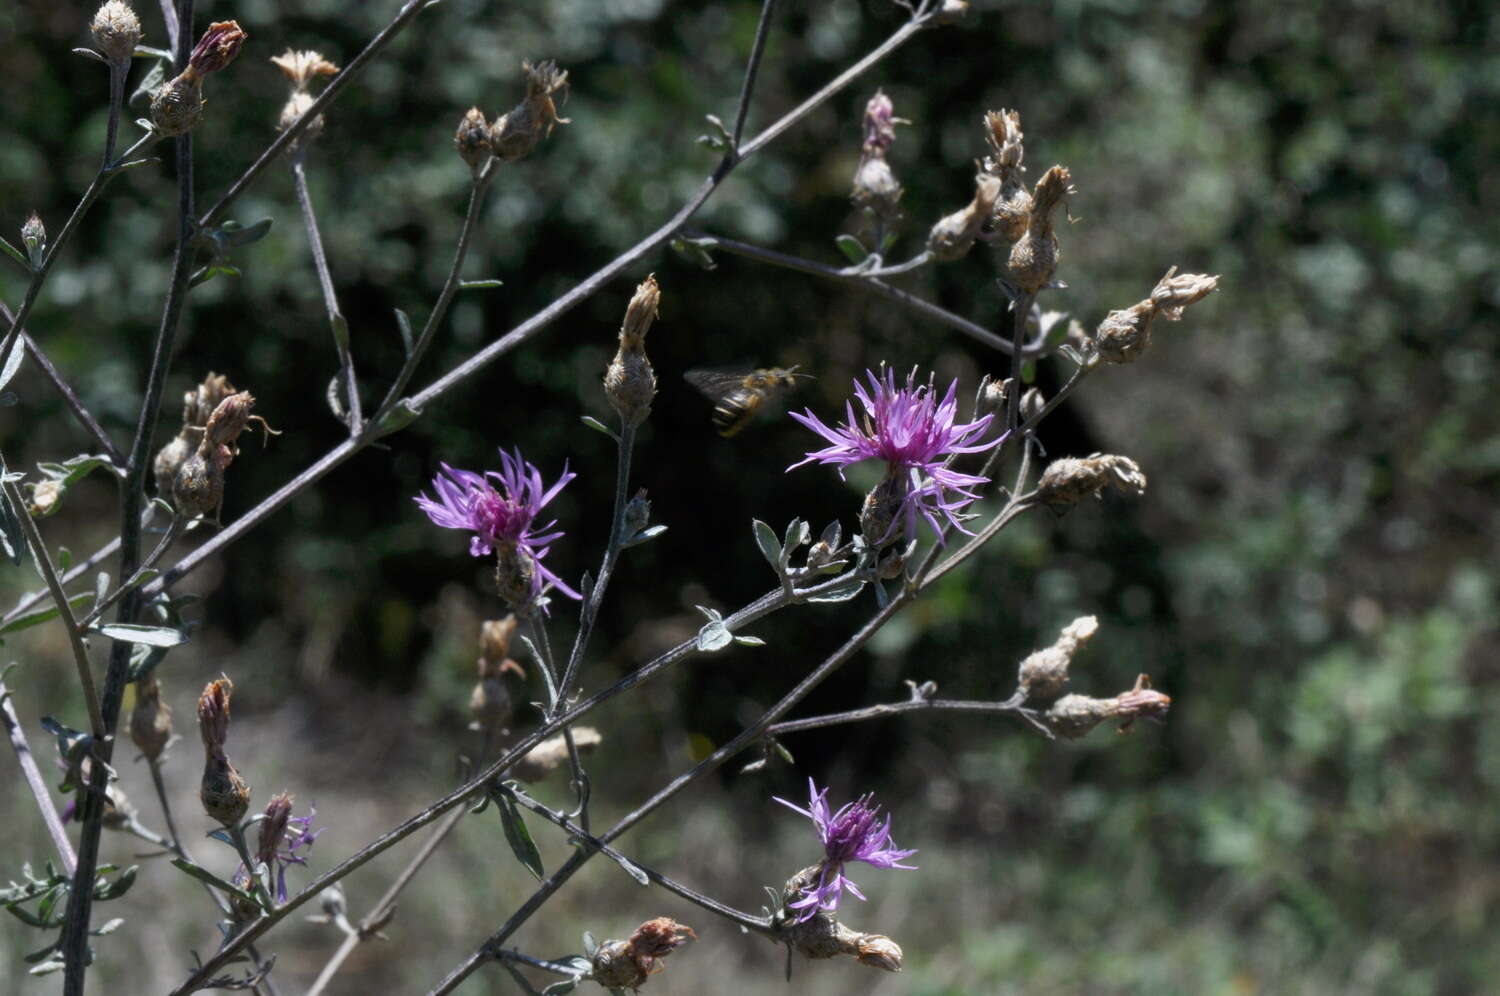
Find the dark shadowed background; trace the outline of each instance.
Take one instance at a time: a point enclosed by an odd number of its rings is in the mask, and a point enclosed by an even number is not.
[[[1048,455],[1130,454],[1151,478],[1148,494],[1025,519],[898,620],[798,711],[805,715],[906,697],[905,679],[936,681],[945,696],[1006,698],[1017,661],[1077,615],[1097,614],[1102,631],[1074,669],[1074,690],[1113,695],[1146,671],[1175,702],[1167,725],[1052,745],[1007,722],[919,715],[788,738],[798,765],[742,776],[734,763],[626,838],[626,853],[742,909],[818,854],[810,828],[770,796],[801,796],[810,773],[839,800],[875,790],[921,871],[854,874],[872,900],[845,916],[904,945],[907,972],[889,977],[846,961],[800,966],[787,987],[780,952],[596,861],[515,939],[528,953],[553,957],[662,913],[693,923],[702,937],[649,986],[664,993],[1474,992],[1500,971],[1500,664],[1496,582],[1500,433],[1495,162],[1500,161],[1500,20],[1486,3],[1117,3],[976,4],[963,25],[923,34],[739,170],[698,219],[704,230],[841,266],[833,238],[858,226],[847,199],[864,101],[881,86],[904,119],[891,160],[907,191],[898,259],[918,251],[930,223],[969,199],[985,109],[1020,109],[1032,178],[1057,161],[1075,176],[1058,290],[1043,302],[1089,325],[1144,296],[1169,265],[1222,275],[1221,292],[1158,335],[1143,361],[1096,375],[1042,430]],[[856,373],[881,361],[973,385],[1006,369],[996,353],[856,289],[722,255],[712,273],[664,251],[434,405],[383,449],[365,451],[184,581],[200,628],[158,670],[185,739],[169,763],[179,822],[201,861],[233,870],[193,801],[198,760],[188,718],[202,682],[224,671],[237,683],[230,751],[262,801],[283,786],[319,808],[314,868],[326,868],[455,783],[480,621],[502,611],[462,536],[433,528],[411,502],[442,461],[474,469],[498,466],[495,447],[519,445],[550,479],[568,462],[580,475],[551,508],[568,534],[548,561],[570,579],[595,564],[609,528],[614,448],[578,418],[609,415],[598,383],[634,283],[654,270],[663,288],[662,317],[647,341],[662,390],[635,457],[665,536],[626,554],[583,677],[595,691],[702,623],[693,605],[737,608],[773,583],[751,540],[750,519],[853,522],[860,492],[820,467],[782,472],[817,440],[779,412],[725,442],[681,372],[696,365],[793,362],[816,374],[794,401],[834,418]],[[494,116],[519,98],[521,59],[556,58],[571,74],[570,123],[493,185],[465,275],[505,286],[462,293],[414,383],[421,387],[546,304],[668,217],[717,161],[695,142],[709,113],[730,118],[759,6],[615,0],[506,4],[449,0],[423,14],[334,106],[308,168],[369,407],[402,359],[393,308],[424,321],[449,264],[469,185],[451,133],[472,103]],[[323,397],[336,360],[286,167],[266,173],[230,213],[274,228],[189,298],[158,436],[176,431],[179,395],[211,369],[252,391],[279,438],[251,441],[229,471],[228,523],[341,439]],[[122,446],[132,432],[171,255],[175,187],[169,164],[125,173],[90,215],[44,290],[29,328]],[[607,746],[592,759],[596,825],[606,825],[758,715],[874,609],[867,599],[791,611],[753,629],[769,646],[705,657],[595,714]],[[11,241],[32,208],[56,232],[96,169],[105,115],[103,67],[76,56],[93,4],[26,1],[0,12],[0,228]],[[398,8],[396,1],[200,3],[199,21],[236,17],[251,36],[236,65],[209,81],[207,119],[196,132],[199,199],[209,204],[270,139],[286,89],[269,56],[314,47],[342,66]],[[332,992],[423,992],[530,894],[492,814],[466,820],[386,932],[352,958]],[[104,910],[128,922],[97,945],[94,992],[162,992],[217,941],[202,891],[159,860],[148,860],[134,894]],[[880,41],[906,13],[882,0],[837,0],[779,10],[748,130],[753,133]],[[43,757],[42,713],[85,726],[60,627],[5,636],[15,704]],[[0,446],[13,469],[76,455],[89,444],[30,363],[0,413]],[[990,250],[897,281],[993,329],[1003,313]],[[114,535],[115,490],[102,473],[75,489],[43,534],[80,558]],[[12,760],[0,760],[4,878],[49,847]],[[294,922],[275,935],[282,992],[303,990],[339,939],[332,928]],[[351,911],[361,915],[403,863],[406,847],[347,881]],[[16,921],[0,932],[0,977],[19,980],[38,935]],[[134,751],[118,753],[124,786],[153,825],[160,812]],[[0,573],[6,604],[39,582],[26,565]],[[486,969],[463,992],[516,991],[499,969]],[[17,305],[24,276],[2,260],[0,300]],[[140,841],[108,836],[105,858],[128,864]],[[142,4],[148,44],[166,44],[156,4]],[[566,856],[565,841],[536,826],[549,865]],[[553,643],[571,641],[572,609],[557,604]],[[1055,388],[1068,365],[1048,360],[1037,383]]]

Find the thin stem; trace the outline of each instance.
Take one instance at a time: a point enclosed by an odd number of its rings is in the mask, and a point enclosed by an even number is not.
[[[490,159],[474,178],[467,212],[460,232],[453,262],[437,301],[410,353],[372,419],[377,424],[391,411],[409,382],[433,338],[461,282],[461,272],[487,187],[497,171],[496,160]]]
[[[84,406],[78,396],[26,330],[22,329],[20,336],[25,347],[43,373],[62,397],[65,404],[85,430],[93,437],[110,461],[118,468],[124,468],[126,460],[124,455],[98,422]],[[10,322],[14,316],[4,304],[0,304],[0,318]]]
[[[68,634],[74,660],[90,719],[91,732],[96,741],[102,742],[108,735],[109,728],[106,723],[93,677],[87,648],[43,539],[18,490],[13,482],[0,480],[0,486],[21,524],[37,566],[59,611],[59,616]]]
[[[339,373],[348,407],[347,424],[351,434],[356,435],[362,430],[363,417],[347,322],[340,309],[328,264],[315,212],[306,181],[305,166],[308,144],[303,142],[296,149],[290,161],[297,197],[307,231],[310,249],[332,330],[340,366]]]
[[[180,857],[186,860],[192,860],[188,851],[175,825],[166,789],[159,756],[147,759],[154,788],[162,810],[164,820],[170,840],[170,849]]]
[[[839,268],[715,235],[683,233],[705,248],[717,248],[738,256],[851,285],[896,302],[916,312],[948,326],[987,346],[1008,354],[1012,352],[1013,347],[1010,341],[967,319],[915,295],[885,283],[874,275],[851,268]],[[910,263],[881,272],[905,272]],[[1036,355],[1032,347],[1027,346],[1028,355]]]
[[[60,581],[65,586],[71,583],[111,556],[119,549],[120,541],[117,536],[81,563],[75,565],[61,576]],[[16,606],[0,618],[0,624],[7,624],[29,611],[50,593],[45,589],[24,595]]]
[[[64,872],[69,875],[73,873],[77,859],[29,745],[22,726],[11,701],[11,693],[0,676],[0,717],[3,721],[24,777],[59,856]]]
[[[172,0],[160,0],[160,6],[163,16],[169,41],[169,49],[175,53],[179,51],[179,38],[180,28],[176,9]]]
[[[496,958],[520,963],[559,975],[570,976],[576,974],[575,970],[560,963],[533,957],[511,949],[503,949],[495,953]],[[314,996],[310,992],[307,996]]]
[[[120,115],[123,102],[125,78],[129,68],[129,62],[120,63],[112,59],[108,62],[109,82],[109,103],[105,144],[100,168],[101,172],[107,171],[112,165]]]
[[[548,807],[518,790],[512,790],[516,801],[567,832],[591,848],[618,862],[624,862],[645,874],[651,882],[706,910],[748,929],[770,936],[775,936],[767,920],[731,907],[694,890],[626,856],[570,820],[567,816]]]
[[[145,572],[151,569],[167,551],[173,541],[181,534],[185,521],[181,516],[174,516],[173,520],[156,546],[130,577],[124,581],[111,593],[99,602],[78,625],[81,630],[85,630],[94,622],[101,617],[106,610],[136,586]]]
[[[1001,701],[949,700],[914,698],[906,701],[869,706],[864,708],[788,721],[774,724],[767,729],[766,735],[770,737],[886,717],[910,712],[931,711],[953,711],[989,714],[1022,714],[1026,712],[1019,702],[1011,700]]]
[[[732,154],[736,154],[742,135],[760,65],[762,61],[775,5],[775,0],[764,0],[761,13],[743,81],[737,107],[732,135]]]
[[[292,912],[316,898],[320,892],[450,810],[487,791],[491,781],[564,725],[573,724],[607,701],[638,686],[696,653],[696,636],[685,641],[564,713],[516,742],[491,764],[417,815],[385,833],[330,870],[321,875],[276,910],[256,920],[199,967],[169,996],[185,996],[198,988],[248,944],[261,937]],[[792,603],[779,589],[766,594],[723,621],[731,631],[750,624]]]
[[[555,662],[548,634],[539,613],[534,611],[524,616],[533,637],[533,642],[548,691],[549,701],[546,715],[549,720],[555,718],[563,706],[562,690],[558,681]],[[568,754],[577,804],[576,811],[586,829],[589,825],[587,808],[590,792],[590,783],[582,765],[581,759],[570,725],[563,725],[562,731]]]

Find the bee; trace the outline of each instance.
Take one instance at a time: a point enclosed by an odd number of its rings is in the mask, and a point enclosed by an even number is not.
[[[685,379],[714,403],[712,418],[719,436],[730,437],[742,430],[769,399],[795,386],[796,378],[811,376],[797,373],[797,366],[789,368],[774,368],[722,370],[700,369],[685,372]]]

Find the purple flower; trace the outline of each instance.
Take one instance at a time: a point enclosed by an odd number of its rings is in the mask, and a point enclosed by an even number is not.
[[[900,500],[899,517],[893,518],[885,537],[868,537],[875,542],[889,541],[899,519],[908,537],[915,536],[917,514],[924,517],[942,540],[941,514],[953,527],[967,533],[956,514],[979,497],[968,488],[989,482],[987,477],[960,473],[944,465],[949,455],[982,452],[998,445],[1006,434],[984,443],[976,442],[989,428],[994,417],[988,414],[970,423],[956,423],[956,379],[939,402],[931,382],[918,386],[914,369],[903,387],[898,389],[893,371],[885,367],[882,377],[868,370],[869,389],[856,380],[853,391],[865,410],[863,419],[857,419],[851,402],[846,404],[846,420],[837,430],[829,427],[809,411],[790,415],[833,445],[811,453],[788,470],[814,462],[836,466],[842,478],[846,466],[868,459],[883,459],[887,465],[887,481],[892,483]]]
[[[272,797],[259,824],[259,838],[254,859],[270,868],[275,880],[275,899],[278,904],[287,902],[286,869],[291,864],[306,866],[307,859],[298,852],[304,848],[310,849],[316,839],[326,828],[310,829],[316,813],[315,806],[311,806],[307,815],[303,817],[291,816],[292,796],[284,792]],[[250,877],[242,862],[234,882],[248,889]]]
[[[832,813],[826,801],[827,788],[819,791],[809,777],[810,809],[805,809],[779,797],[775,800],[813,820],[825,849],[825,857],[819,866],[816,882],[806,888],[804,897],[788,904],[788,908],[802,910],[799,922],[810,919],[821,909],[836,912],[842,891],[846,888],[862,902],[866,898],[854,883],[843,874],[843,865],[850,861],[860,861],[882,868],[916,869],[899,862],[917,852],[913,849],[897,849],[890,838],[890,816],[881,824],[879,807],[872,804],[873,795],[867,794]]]
[[[441,464],[442,472],[433,479],[436,501],[420,494],[415,501],[435,524],[445,528],[472,530],[470,554],[479,558],[497,550],[523,550],[532,565],[532,598],[539,596],[548,584],[574,599],[582,597],[540,562],[553,542],[565,534],[561,530],[551,531],[556,520],[538,526],[535,521],[540,512],[576,475],[566,469],[552,488],[545,488],[539,469],[524,460],[517,448],[513,456],[501,450],[502,471],[480,474]]]

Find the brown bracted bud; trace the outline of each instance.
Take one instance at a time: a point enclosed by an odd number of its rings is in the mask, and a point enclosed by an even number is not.
[[[135,703],[129,720],[129,733],[132,740],[143,756],[152,761],[158,759],[172,738],[171,708],[161,701],[159,684],[154,678],[146,677],[135,682]]]
[[[526,97],[509,112],[495,121],[491,129],[491,142],[495,156],[506,162],[514,162],[530,154],[543,139],[549,136],[556,124],[569,122],[558,115],[558,101],[565,100],[567,89],[567,72],[559,69],[555,63],[549,60],[534,65],[524,61],[522,67],[526,77]]]
[[[606,396],[625,424],[634,426],[640,424],[649,416],[651,403],[656,393],[656,377],[644,349],[644,338],[658,314],[660,292],[654,275],[650,275],[638,287],[629,305],[619,333],[619,345],[617,353],[606,371],[604,385]]]
[[[1086,458],[1060,458],[1049,464],[1038,482],[1037,496],[1042,502],[1055,507],[1072,505],[1091,495],[1100,496],[1105,486],[1111,486],[1124,493],[1137,496],[1144,493],[1148,481],[1139,467],[1131,458],[1118,455],[1096,453]]]
[[[456,130],[454,142],[458,155],[477,173],[493,156],[490,125],[478,107],[471,107],[465,114]]]
[[[187,66],[178,76],[163,84],[153,93],[150,110],[152,122],[159,134],[170,137],[187,133],[201,120],[204,103],[202,84],[207,75],[225,68],[237,55],[247,36],[235,21],[212,23],[194,47]]]
[[[163,446],[154,459],[153,469],[158,495],[162,498],[170,501],[174,500],[175,480],[183,464],[196,448],[196,443],[190,442],[185,434],[180,434]]]
[[[495,546],[497,558],[495,577],[498,593],[515,611],[523,615],[528,614],[532,609],[537,592],[535,562],[529,550],[512,543],[502,541]]]
[[[894,116],[894,109],[891,99],[878,90],[866,105],[863,123],[863,137],[861,155],[852,184],[851,199],[856,206],[870,210],[883,222],[893,220],[897,214],[897,206],[903,191],[886,158],[889,149],[895,139],[895,124],[901,120]]]
[[[293,796],[284,791],[273,796],[264,809],[264,817],[258,825],[258,840],[255,856],[258,862],[271,865],[276,856],[276,850],[284,838],[292,810]]]
[[[108,61],[119,66],[128,65],[142,36],[142,29],[138,17],[129,5],[119,0],[110,0],[100,7],[89,26],[96,44]]]
[[[980,393],[978,407],[978,415],[991,414],[1003,419],[1008,410],[1009,398],[1009,392],[1012,381],[1008,378],[1000,379],[991,379],[987,377]]]
[[[21,227],[20,234],[28,256],[34,266],[41,266],[47,248],[48,240],[46,229],[38,214],[34,210]]]
[[[1024,149],[1019,111],[1003,110],[987,112],[984,118],[985,136],[991,151],[984,161],[984,170],[1001,180],[1001,189],[988,228],[1007,244],[1013,244],[1025,234],[1032,207],[1032,197],[1025,184]]]
[[[269,60],[279,68],[295,91],[306,91],[317,77],[335,75],[340,68],[330,62],[320,53],[312,50],[300,51],[289,49],[285,53]]]
[[[224,469],[228,461],[217,460],[214,454],[200,446],[185,458],[179,466],[173,480],[171,492],[173,506],[177,515],[185,519],[216,515],[222,503],[224,488]]]
[[[198,713],[200,734],[205,748],[205,765],[200,785],[200,801],[207,815],[226,826],[236,826],[249,808],[250,788],[229,760],[224,750],[229,723],[233,684],[225,675],[207,685],[199,700]]]
[[[235,21],[212,22],[192,50],[184,75],[190,74],[199,78],[226,68],[236,57],[248,36]]]
[[[1061,696],[1068,682],[1068,670],[1074,656],[1098,630],[1098,621],[1093,615],[1077,618],[1064,629],[1052,646],[1034,652],[1021,661],[1017,685],[1028,703],[1048,702]]]
[[[808,959],[828,959],[840,956],[854,957],[863,964],[890,972],[901,972],[903,955],[898,944],[884,935],[863,933],[840,923],[827,911],[819,910],[813,917],[783,928],[781,938]]]
[[[1150,346],[1152,323],[1158,315],[1170,321],[1180,320],[1185,308],[1201,300],[1216,289],[1219,277],[1201,274],[1177,275],[1175,266],[1160,280],[1150,296],[1129,308],[1111,311],[1097,328],[1094,339],[1100,357],[1106,362],[1117,364],[1133,362]]]
[[[888,475],[868,493],[864,501],[860,518],[861,532],[867,543],[874,547],[879,547],[899,540],[902,531],[895,521],[904,497],[904,478],[894,475]]]
[[[1025,232],[1013,246],[1007,264],[1007,272],[1011,281],[1025,294],[1034,294],[1050,281],[1060,256],[1057,239],[1054,233],[1053,214],[1063,197],[1074,192],[1069,171],[1063,166],[1054,166],[1038,181],[1032,195],[1032,204]]]
[[[893,973],[901,972],[903,963],[903,952],[899,945],[887,936],[876,934],[861,934],[856,942],[858,952],[856,956],[859,963]]]
[[[508,774],[527,783],[534,783],[544,779],[552,772],[569,762],[569,756],[565,737],[560,734],[541,742],[511,768]],[[580,753],[589,753],[602,744],[602,737],[597,729],[590,727],[574,727],[572,733],[575,745]]]
[[[1045,394],[1038,388],[1033,387],[1023,393],[1020,400],[1020,416],[1023,421],[1028,422],[1040,415],[1045,408],[1046,402]]]
[[[961,258],[969,252],[985,224],[989,221],[1000,192],[1001,184],[998,178],[982,173],[976,179],[976,191],[973,199],[967,207],[943,218],[935,224],[929,235],[928,248],[935,258],[941,261],[953,261]]]
[[[197,710],[200,734],[206,751],[210,753],[222,752],[227,739],[230,717],[233,682],[226,676],[222,676],[207,684],[199,699]]]
[[[1056,734],[1072,739],[1081,739],[1102,722],[1113,719],[1123,719],[1119,732],[1128,732],[1136,718],[1163,719],[1170,709],[1171,699],[1164,694],[1151,689],[1149,677],[1142,673],[1131,690],[1109,699],[1100,699],[1078,695],[1066,695],[1056,701],[1042,716],[1043,722]]]
[[[664,960],[678,948],[698,938],[693,929],[668,917],[657,917],[640,925],[628,940],[608,940],[601,944],[592,956],[592,979],[605,988],[636,990],[653,975],[665,969]]]

